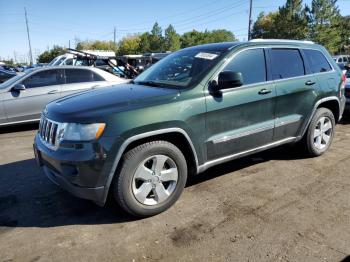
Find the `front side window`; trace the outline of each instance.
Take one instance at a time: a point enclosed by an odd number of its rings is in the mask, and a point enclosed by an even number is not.
[[[59,70],[48,70],[44,71],[40,71],[36,73],[35,73],[24,80],[23,79],[22,84],[24,84],[26,88],[33,88],[47,86],[57,85],[62,83],[61,80],[61,71]]]
[[[274,80],[282,79],[300,76],[305,75],[305,70],[303,61],[300,53],[298,49],[271,49],[271,62],[273,77]]]
[[[313,73],[317,73],[331,71],[332,69],[330,65],[324,55],[319,51],[315,50],[306,49],[304,50],[303,50],[309,62],[311,69],[311,70]]]
[[[70,58],[66,60],[65,60],[63,64],[64,65],[73,65],[73,60],[74,59]]]
[[[244,85],[252,84],[266,81],[266,67],[264,49],[252,49],[251,50],[247,50],[240,53],[235,56],[232,61],[227,64],[223,70],[224,71],[229,71],[240,72],[242,75]]]
[[[93,72],[93,71],[81,69],[66,69],[65,72],[66,78],[66,82],[67,84],[76,83],[88,82],[99,81],[103,81],[102,77]]]
[[[191,86],[203,78],[206,72],[207,72],[220,61],[222,52],[211,50],[201,50],[197,47],[196,49],[182,50],[174,53],[166,57],[155,64],[138,76],[134,81],[134,83],[148,85],[181,88],[185,88]]]

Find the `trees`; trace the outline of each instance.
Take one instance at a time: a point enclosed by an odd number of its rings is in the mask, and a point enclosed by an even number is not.
[[[181,45],[180,39],[180,35],[178,34],[177,33],[172,25],[170,25],[166,28],[165,32],[164,43],[164,47],[166,51],[175,51],[179,49],[180,49]]]
[[[76,48],[78,50],[108,50],[117,51],[117,45],[112,41],[89,40],[85,40],[77,43]]]
[[[217,30],[200,32],[195,30],[188,32],[184,33],[181,37],[181,47],[183,48],[191,46],[210,43],[221,42],[226,42],[237,41],[233,33],[227,30],[221,29]]]
[[[260,13],[256,21],[253,26],[252,33],[252,38],[265,38],[288,39],[306,39],[308,35],[308,18],[307,11],[306,7],[302,7],[302,0],[287,0],[285,5],[279,8],[278,12],[271,12],[265,15],[264,12]]]
[[[276,37],[280,39],[306,39],[308,35],[308,17],[306,8],[302,6],[302,0],[287,0],[285,5],[279,8],[279,10],[275,17],[275,22],[274,26],[273,31]]]
[[[337,0],[313,0],[309,9],[310,25],[310,36],[314,41],[323,45],[331,52],[334,53],[339,50],[342,41],[341,32],[342,31],[341,24],[341,17],[338,8],[336,4]]]
[[[275,38],[276,34],[275,30],[276,18],[278,14],[278,12],[271,12],[265,15],[262,11],[258,16],[256,21],[253,26],[252,31],[252,38],[263,38],[267,39],[271,38]]]
[[[53,46],[53,48],[44,52],[38,56],[37,61],[40,63],[48,63],[54,59],[56,57],[65,53],[65,49],[59,46]]]
[[[122,55],[123,54],[137,54],[140,52],[140,48],[141,38],[139,35],[131,35],[133,36],[128,36],[123,38],[119,43],[118,54]]]
[[[350,43],[349,39],[350,35],[350,17],[342,17],[337,6],[337,0],[312,0],[311,6],[302,6],[302,0],[287,0],[285,5],[279,8],[278,12],[266,14],[262,13],[261,12],[253,26],[252,34],[253,38],[309,39],[325,46],[331,53],[335,53],[345,49]]]

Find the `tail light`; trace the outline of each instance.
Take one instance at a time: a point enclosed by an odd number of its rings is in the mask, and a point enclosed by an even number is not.
[[[347,75],[343,74],[341,79],[342,81],[341,85],[341,89],[345,89],[346,83],[346,76]]]

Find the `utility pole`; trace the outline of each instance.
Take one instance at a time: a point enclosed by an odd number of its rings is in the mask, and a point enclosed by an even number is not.
[[[248,31],[248,40],[251,40],[251,33],[252,17],[252,0],[250,0],[249,16]]]
[[[25,6],[24,9],[25,13],[25,17],[27,32],[29,47],[30,61],[30,65],[33,65],[33,58],[31,45],[30,38],[29,28],[28,24],[27,13]]]
[[[114,47],[116,44],[116,27],[114,27]]]
[[[70,39],[69,41],[69,45],[68,46],[70,50]]]
[[[17,56],[15,51],[13,52],[14,54],[14,61],[16,65],[17,63]]]

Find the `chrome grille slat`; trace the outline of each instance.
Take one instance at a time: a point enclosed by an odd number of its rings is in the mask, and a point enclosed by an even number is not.
[[[55,122],[48,119],[44,116],[42,116],[40,121],[38,133],[41,140],[45,145],[52,149],[57,149],[58,145],[57,137],[59,129],[61,125],[60,123]]]

